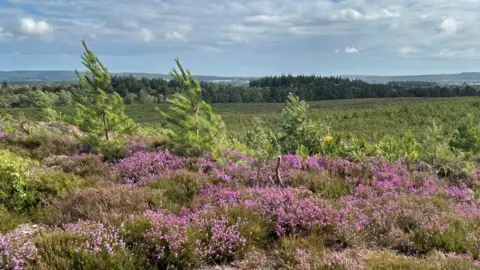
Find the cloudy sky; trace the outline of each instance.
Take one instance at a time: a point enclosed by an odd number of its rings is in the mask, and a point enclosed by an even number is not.
[[[111,71],[167,73],[173,66],[173,58],[178,57],[194,74],[211,75],[252,76],[287,73],[328,75],[349,74],[370,74],[385,75],[451,73],[480,70],[480,0],[0,0],[0,70],[23,70],[27,69],[70,70],[82,68],[80,58],[82,51],[80,40],[84,39]]]

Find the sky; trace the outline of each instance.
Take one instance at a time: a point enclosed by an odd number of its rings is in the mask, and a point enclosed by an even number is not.
[[[0,70],[82,70],[81,57],[83,50],[80,40],[84,40],[111,72],[135,72],[168,73],[174,65],[174,58],[179,57],[184,66],[199,75],[238,76],[256,76],[290,74],[345,75],[402,75],[452,73],[480,71],[480,0],[237,0],[0,0]]]

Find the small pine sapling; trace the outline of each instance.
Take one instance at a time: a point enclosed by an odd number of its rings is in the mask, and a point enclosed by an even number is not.
[[[87,69],[86,73],[82,76],[77,70],[75,72],[80,81],[80,86],[86,91],[88,102],[77,102],[76,107],[76,114],[75,123],[82,129],[90,133],[89,136],[98,142],[103,136],[107,141],[115,138],[115,136],[132,133],[136,127],[134,121],[126,115],[124,101],[117,92],[111,95],[106,93],[111,87],[111,78],[106,67],[100,61],[94,53],[89,49],[84,41],[81,41],[85,50],[82,56],[82,63]]]

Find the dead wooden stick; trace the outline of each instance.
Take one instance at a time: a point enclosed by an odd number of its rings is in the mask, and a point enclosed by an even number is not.
[[[283,186],[283,183],[280,172],[281,158],[281,156],[278,156],[277,160],[276,175],[277,181],[280,186]]]

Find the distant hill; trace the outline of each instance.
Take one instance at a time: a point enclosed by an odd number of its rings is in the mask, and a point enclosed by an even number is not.
[[[441,84],[480,84],[480,72],[464,72],[466,73],[452,74],[413,75],[397,76],[356,75],[342,75],[339,77],[354,79],[359,79],[369,83],[386,83],[394,81],[412,81],[435,82]],[[65,83],[78,81],[73,71],[48,71],[34,70],[30,71],[26,70],[24,71],[0,71],[0,81],[6,81],[13,84],[24,83]],[[253,77],[229,77],[213,76],[197,75],[196,78],[201,81],[223,84],[242,85],[248,84]],[[164,74],[142,73],[132,73],[125,72],[121,73],[111,73],[115,75],[127,76],[131,75],[138,78],[144,77],[151,78],[158,78],[171,79],[170,75]]]
[[[343,75],[339,77],[354,79],[359,79],[369,83],[387,83],[393,81],[412,81],[435,82],[441,84],[461,84],[465,83],[470,84],[476,84],[480,83],[480,72],[464,72],[466,73],[452,74],[442,74],[420,75],[391,76],[359,75]]]
[[[36,71],[34,70],[30,71],[27,70],[23,71],[0,71],[0,82],[5,81],[12,84],[25,83],[65,83],[74,82],[78,80],[75,73],[72,71]],[[199,75],[195,77],[200,81],[219,83],[231,84],[235,85],[248,84],[251,78],[241,77],[231,77],[209,76]],[[166,74],[140,73],[132,73],[125,72],[121,73],[110,73],[113,75],[127,76],[131,75],[138,78],[144,77],[151,78],[158,78],[171,79],[171,76]]]

